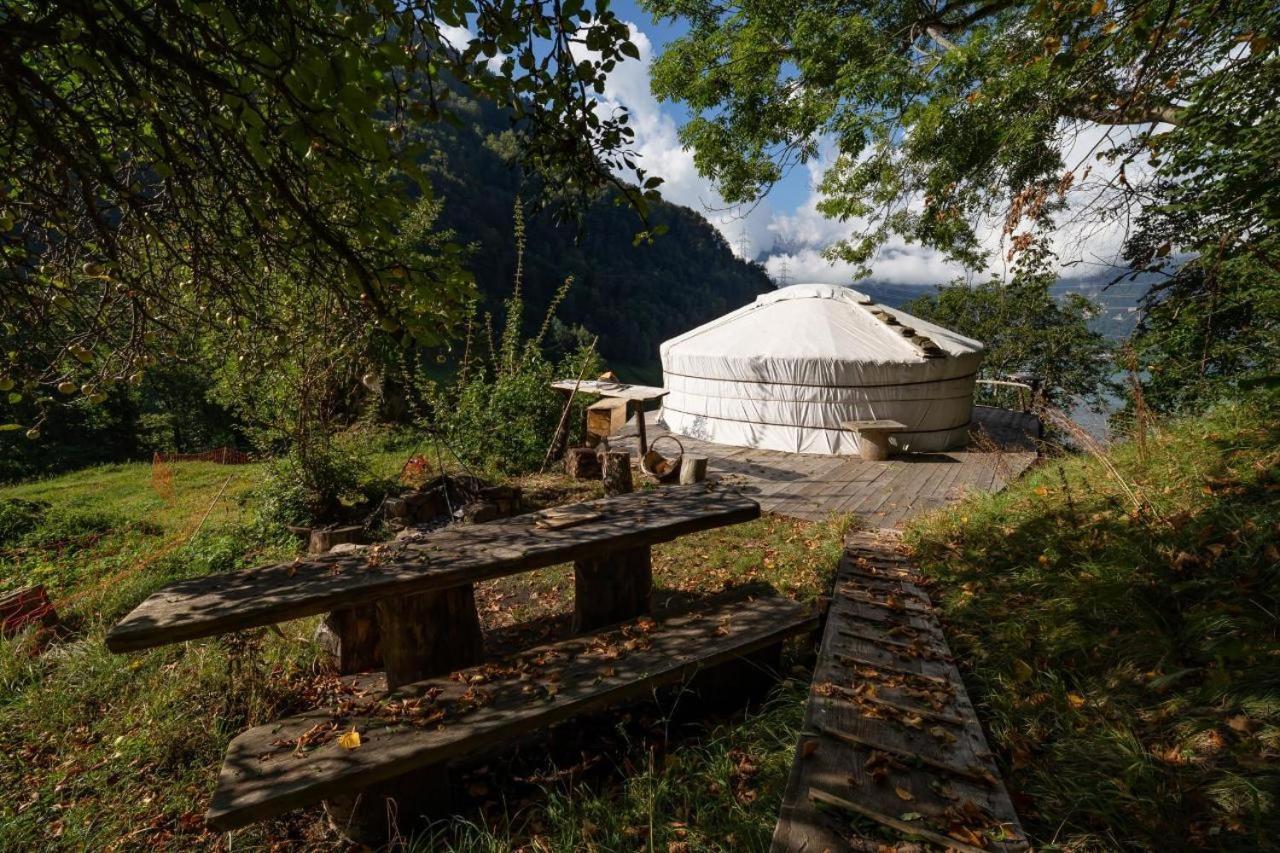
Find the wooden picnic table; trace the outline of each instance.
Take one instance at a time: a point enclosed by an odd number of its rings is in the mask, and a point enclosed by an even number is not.
[[[648,450],[645,419],[645,404],[661,399],[669,393],[668,389],[657,387],[593,380],[561,380],[552,383],[551,387],[563,392],[576,392],[595,394],[608,398],[621,399],[626,401],[629,409],[634,410],[637,422],[639,453],[642,459]]]
[[[330,621],[349,630],[352,640],[379,644],[389,688],[477,663],[483,654],[473,583],[572,561],[575,565],[575,628],[585,631],[647,613],[651,588],[650,546],[685,534],[758,518],[760,505],[749,498],[696,485],[671,487],[613,497],[482,524],[453,526],[418,538],[388,543],[356,553],[323,556],[244,571],[222,573],[179,581],[153,594],[111,629],[105,643],[114,652],[137,650],[266,625],[329,611],[355,613],[359,618]]]

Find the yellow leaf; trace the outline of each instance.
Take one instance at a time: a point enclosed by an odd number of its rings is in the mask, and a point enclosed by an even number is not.
[[[1031,678],[1035,674],[1030,665],[1020,659],[1015,659],[1013,663],[1013,674],[1016,682],[1023,682]]]
[[[353,750],[361,746],[362,742],[360,735],[354,728],[339,737],[337,742],[343,748],[349,750]]]
[[[914,796],[910,791],[898,785],[895,789],[896,796],[905,801],[914,801]]]
[[[1091,14],[1095,16],[1103,14],[1107,9],[1107,4],[1106,0],[1095,0],[1095,1],[1091,9]]]
[[[1077,693],[1068,693],[1066,698],[1073,709],[1081,709],[1086,703],[1086,698]]]

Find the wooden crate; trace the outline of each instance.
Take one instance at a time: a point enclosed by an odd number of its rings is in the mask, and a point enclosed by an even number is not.
[[[624,427],[628,418],[628,401],[620,398],[605,398],[587,407],[587,436],[589,442],[601,440],[617,433]]]

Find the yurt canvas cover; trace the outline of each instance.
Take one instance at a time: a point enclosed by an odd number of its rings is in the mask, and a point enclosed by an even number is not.
[[[797,452],[831,454],[858,452],[857,436],[839,428],[842,420],[895,419],[909,428],[892,436],[894,445],[910,451],[935,451],[964,445],[971,416],[975,374],[982,357],[982,344],[874,301],[849,287],[804,283],[763,295],[753,303],[661,344],[661,357],[668,394],[663,403],[663,420],[673,432],[717,443]]]

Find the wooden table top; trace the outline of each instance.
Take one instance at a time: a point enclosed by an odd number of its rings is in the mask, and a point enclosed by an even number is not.
[[[898,421],[889,419],[865,419],[859,420],[840,421],[840,425],[844,429],[855,431],[902,431],[907,429],[906,425]]]
[[[670,540],[685,534],[759,518],[759,503],[733,492],[711,491],[701,485],[671,487],[602,499],[581,505],[600,517],[563,529],[546,529],[535,525],[547,515],[542,511],[484,524],[451,526],[414,541],[389,542],[354,554],[328,555],[244,571],[222,573],[179,581],[151,595],[109,631],[105,645],[114,652],[137,650],[271,624],[399,596],[443,589]]]
[[[647,402],[661,398],[669,393],[668,389],[658,387],[592,380],[584,380],[578,383],[573,380],[561,380],[552,383],[551,387],[563,391],[573,391],[576,386],[579,393],[597,394],[605,397]]]

